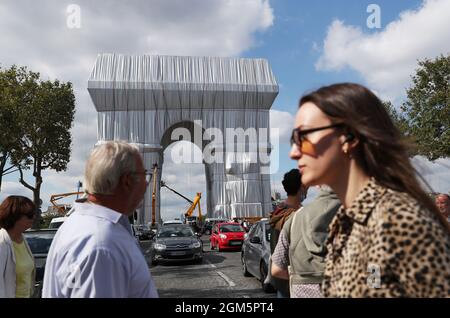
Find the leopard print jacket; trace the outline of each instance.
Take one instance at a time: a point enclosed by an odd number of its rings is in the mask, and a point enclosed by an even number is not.
[[[420,206],[411,196],[381,186],[372,178],[366,186],[358,195],[349,209],[341,207],[330,225],[327,243],[328,252],[322,288],[323,294],[327,297],[450,297],[450,234],[433,214]]]

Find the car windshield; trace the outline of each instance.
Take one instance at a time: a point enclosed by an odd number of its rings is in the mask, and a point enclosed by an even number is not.
[[[272,231],[271,227],[269,223],[265,223],[265,237],[267,242],[270,242],[271,238]]]
[[[50,248],[54,235],[54,233],[28,233],[30,234],[25,233],[25,237],[30,248],[33,254],[47,254]]]
[[[57,229],[65,222],[63,221],[58,221],[60,222],[56,222],[50,223],[49,228],[52,229]]]
[[[231,232],[245,232],[245,231],[242,227],[242,226],[235,224],[237,225],[231,224],[225,224],[227,225],[222,225],[220,228],[220,232],[224,233]]]
[[[158,233],[158,238],[180,237],[187,237],[194,236],[194,234],[191,228],[189,227],[167,227],[169,228],[165,228],[161,229],[159,235]]]

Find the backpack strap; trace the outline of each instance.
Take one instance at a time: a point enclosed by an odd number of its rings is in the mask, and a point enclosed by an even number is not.
[[[292,221],[290,225],[289,232],[288,241],[289,239],[289,245],[291,245],[292,239],[291,241],[291,237],[293,229],[294,224],[296,220],[297,215],[300,213],[303,208],[304,207],[299,207],[301,208],[297,210],[292,217]],[[288,265],[289,281],[289,288],[292,295],[293,287],[293,280],[294,272],[291,264]]]

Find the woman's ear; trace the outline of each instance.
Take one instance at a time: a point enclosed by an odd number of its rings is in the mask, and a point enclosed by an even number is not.
[[[346,138],[344,142],[350,142],[354,140],[355,138],[354,134],[352,133],[347,133]]]
[[[355,134],[351,132],[347,132],[345,135],[345,138],[343,142],[342,141],[343,148],[343,152],[347,154],[349,152],[355,148],[359,143],[359,138],[357,138]],[[348,145],[345,145],[346,144]]]

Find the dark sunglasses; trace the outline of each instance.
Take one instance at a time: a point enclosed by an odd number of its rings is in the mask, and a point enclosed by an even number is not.
[[[292,147],[293,143],[294,144],[298,147],[301,152],[307,154],[313,154],[314,152],[314,147],[312,143],[306,139],[306,135],[307,135],[314,132],[323,130],[331,128],[341,128],[345,126],[345,124],[343,123],[337,123],[331,125],[314,128],[302,130],[298,128],[293,129],[290,142]]]

